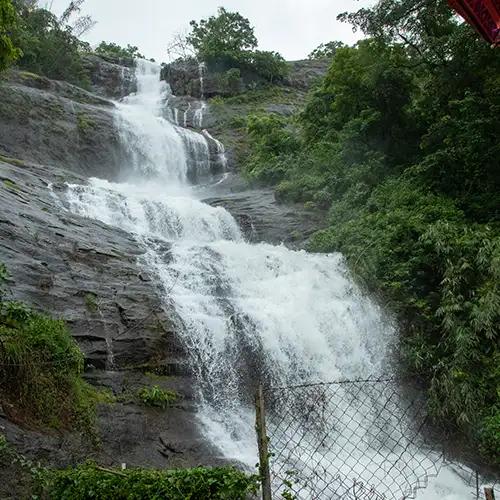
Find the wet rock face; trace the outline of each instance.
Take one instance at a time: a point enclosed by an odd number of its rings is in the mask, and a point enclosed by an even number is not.
[[[321,225],[322,214],[305,209],[302,205],[284,205],[277,202],[273,190],[268,188],[250,189],[240,182],[238,176],[234,176],[234,183],[231,194],[223,193],[221,197],[214,196],[203,201],[213,206],[224,206],[238,222],[247,240],[253,243],[265,242],[277,245],[282,244],[294,249],[304,248],[308,239]]]
[[[234,80],[228,80],[227,71],[231,69],[230,67],[205,67],[201,68],[198,62],[191,58],[190,60],[178,61],[165,65],[160,76],[170,84],[173,94],[177,96],[186,96],[199,99],[202,98],[209,98],[217,96],[228,96],[235,95],[245,90],[247,86],[263,80],[252,72],[243,70],[240,71],[241,77]]]
[[[303,90],[308,90],[316,82],[321,78],[325,76],[331,63],[331,59],[324,59],[310,60],[304,60],[294,61],[289,63],[290,69],[289,75],[285,79],[284,84],[291,87]]]
[[[66,82],[56,82],[34,75],[18,72],[11,74],[8,80],[0,80],[0,155],[62,168],[86,175],[111,179],[119,177],[124,158],[115,124],[114,104]]]
[[[137,87],[134,64],[133,60],[111,59],[106,60],[93,54],[89,54],[84,57],[84,65],[90,74],[91,78],[92,91],[98,95],[114,99],[119,99],[131,93],[136,91]]]
[[[11,275],[9,286],[15,299],[23,301],[35,308],[65,319],[74,337],[84,352],[87,364],[98,368],[115,369],[153,363],[171,366],[172,372],[183,370],[183,354],[174,337],[176,315],[173,310],[165,311],[159,297],[160,292],[138,263],[144,251],[129,234],[96,221],[77,216],[63,210],[55,194],[48,189],[48,183],[55,183],[54,191],[61,182],[86,183],[83,178],[55,168],[20,166],[0,162],[0,255]]]
[[[224,97],[238,94],[248,89],[252,89],[268,83],[258,75],[247,69],[240,69],[240,80],[231,83],[227,79],[227,71],[231,69],[222,65],[206,68],[203,72],[203,86],[200,76],[199,64],[195,60],[175,61],[165,66],[162,72],[162,78],[170,84],[173,94],[177,96],[187,96],[195,98],[220,96]],[[302,90],[308,90],[317,80],[325,75],[331,62],[328,58],[318,60],[306,60],[289,62],[289,74],[282,83],[286,86]]]

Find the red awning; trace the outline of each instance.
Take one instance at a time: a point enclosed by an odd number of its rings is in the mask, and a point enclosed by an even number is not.
[[[500,0],[448,0],[449,5],[470,24],[474,27],[485,40],[496,46],[500,45]]]

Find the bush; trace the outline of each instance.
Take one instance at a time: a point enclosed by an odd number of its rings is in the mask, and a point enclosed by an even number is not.
[[[286,163],[286,156],[298,150],[300,144],[286,120],[276,115],[252,115],[248,118],[247,125],[247,131],[250,138],[252,147],[251,152],[244,165],[245,172],[248,177],[255,180],[261,180],[274,183],[282,179],[287,168]]]
[[[2,301],[0,296],[0,395],[4,409],[13,420],[31,424],[58,428],[71,425],[90,431],[93,425],[95,404],[98,398],[97,392],[85,383],[81,377],[84,363],[83,355],[75,342],[71,337],[64,322],[32,311],[19,302]],[[1,266],[0,276],[6,277],[5,268]]]
[[[138,47],[128,44],[127,47],[122,47],[117,44],[113,43],[109,43],[102,41],[95,50],[95,53],[99,55],[104,56],[115,58],[119,60],[122,59],[131,62],[136,58],[145,59],[145,58],[139,51]]]
[[[102,469],[90,463],[76,468],[72,468],[60,471],[49,471],[47,475],[45,492],[52,500],[115,499],[113,500],[144,499],[195,500],[199,499],[210,500],[243,500],[256,493],[258,488],[258,481],[256,475],[248,475],[232,467],[210,468],[197,467],[192,469],[172,470],[130,469],[122,470]]]
[[[88,73],[83,64],[82,53],[90,51],[89,45],[81,41],[74,35],[71,27],[62,25],[54,14],[42,8],[30,8],[22,2],[17,2],[18,21],[12,35],[13,43],[21,49],[22,55],[18,60],[17,65],[23,69],[55,79],[67,81],[86,88],[90,85],[90,79]]]
[[[289,71],[289,67],[286,61],[278,52],[270,51],[257,51],[251,52],[248,56],[248,65],[250,69],[254,71],[260,76],[271,83],[275,83],[284,79],[287,75]]]
[[[178,394],[175,392],[161,389],[159,386],[156,385],[150,388],[143,388],[138,392],[138,396],[142,402],[145,406],[158,407],[164,409],[166,408],[178,400]]]
[[[14,45],[11,38],[11,34],[17,22],[16,13],[12,4],[11,0],[0,0],[0,72],[4,70],[17,59],[21,56],[21,51],[17,48]]]
[[[235,95],[239,93],[241,89],[241,72],[239,68],[231,68],[225,72],[218,75],[218,85],[226,95]]]

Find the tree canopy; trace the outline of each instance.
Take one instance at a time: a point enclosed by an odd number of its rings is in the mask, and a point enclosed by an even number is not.
[[[184,42],[182,37],[176,36],[171,46],[172,49],[181,49],[183,53],[189,52],[186,48],[186,44],[191,46],[196,57],[218,71],[234,68],[251,71],[257,74],[263,79],[271,82],[282,79],[287,73],[288,67],[284,59],[279,53],[272,51],[261,51],[256,49],[258,43],[254,33],[254,29],[249,20],[237,12],[231,12],[220,6],[216,14],[206,19],[190,22],[191,30]]]
[[[107,42],[103,41],[95,48],[95,53],[100,55],[118,57],[116,58],[131,59],[138,58],[143,59],[145,58],[139,51],[138,47],[128,44],[127,47],[122,47],[119,45],[112,42]]]
[[[333,58],[338,48],[346,47],[344,43],[340,41],[332,41],[321,44],[308,55],[308,59],[329,59]]]
[[[497,201],[500,190],[500,92],[500,52],[489,47],[468,25],[458,21],[444,1],[414,0],[381,0],[372,8],[340,16],[369,36],[352,47],[336,47],[331,66],[324,80],[310,92],[305,110],[292,120],[253,117],[248,124],[251,152],[245,167],[248,177],[275,183],[278,197],[329,209],[328,226],[314,235],[310,244],[311,251],[341,251],[358,277],[370,289],[382,292],[389,307],[397,314],[401,325],[401,354],[405,369],[427,381],[430,407],[435,418],[466,434],[493,463],[500,457],[500,352],[499,348],[500,300],[500,214]]]
[[[73,27],[66,23],[74,10],[68,11],[59,19],[53,13],[30,2],[16,0],[14,4],[17,12],[18,21],[12,33],[12,39],[15,45],[21,49],[22,53],[17,62],[18,66],[23,69],[55,79],[65,80],[78,85],[85,86],[89,83],[89,79],[82,60],[82,53],[90,51],[90,46],[79,40],[73,31]]]
[[[12,33],[15,28],[16,22],[16,13],[11,1],[12,0],[0,0],[0,71],[2,71],[15,61],[21,54],[20,49],[16,48],[12,40]]]
[[[216,16],[211,16],[198,22],[194,20],[190,22],[191,31],[188,36],[188,40],[194,48],[200,59],[205,60],[224,55],[230,56],[238,60],[245,51],[251,50],[257,48],[257,40],[254,33],[254,29],[251,25],[249,20],[237,12],[230,12],[220,6]]]

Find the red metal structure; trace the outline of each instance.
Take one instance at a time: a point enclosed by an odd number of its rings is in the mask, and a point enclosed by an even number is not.
[[[500,46],[500,0],[448,0],[449,5],[462,17],[477,30],[480,35],[487,41],[494,46]]]

